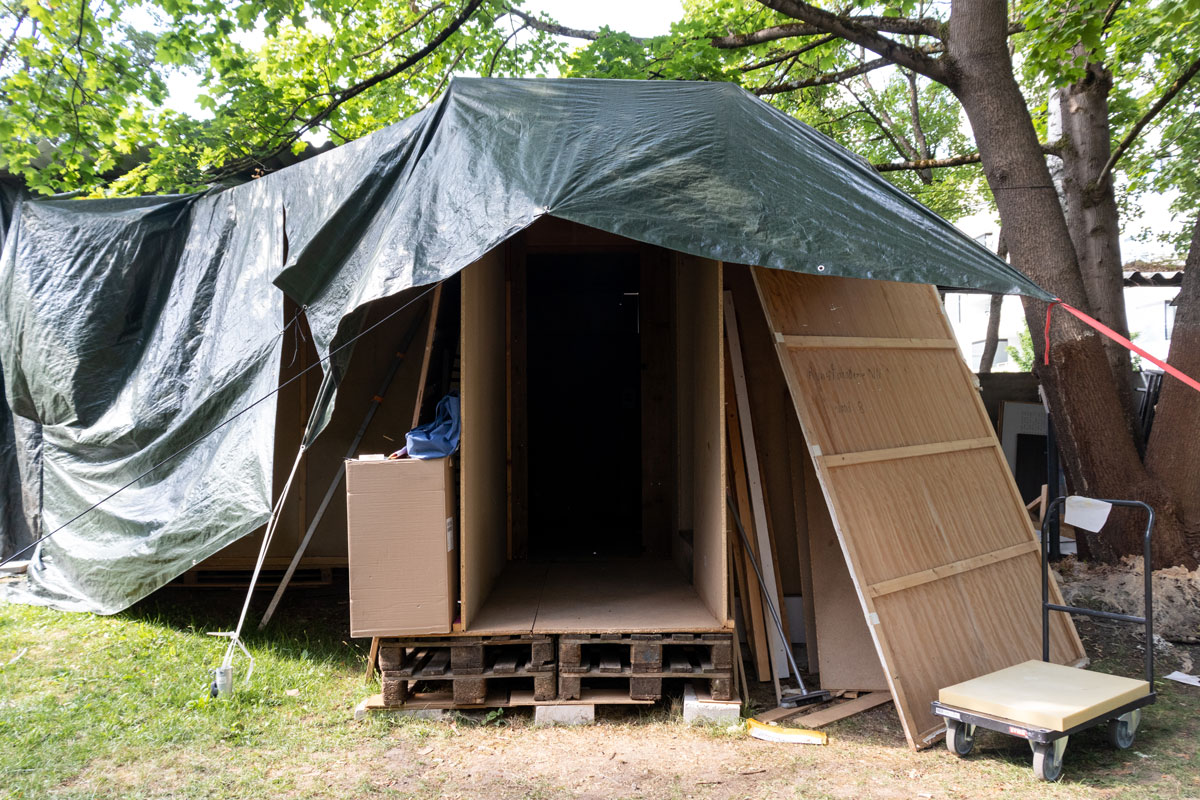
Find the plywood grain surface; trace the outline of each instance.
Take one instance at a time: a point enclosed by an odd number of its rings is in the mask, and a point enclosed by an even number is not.
[[[937,739],[943,724],[929,709],[941,688],[1020,663],[1040,654],[1040,567],[1032,527],[933,287],[754,269],[760,297],[776,340],[776,349],[855,590],[910,745],[924,747]],[[1054,615],[1051,632],[1052,658],[1062,664],[1083,660],[1083,647],[1068,616]],[[847,337],[850,345],[810,337]],[[1056,585],[1051,598],[1062,602]]]

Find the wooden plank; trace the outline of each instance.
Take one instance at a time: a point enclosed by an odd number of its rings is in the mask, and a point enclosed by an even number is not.
[[[814,581],[808,524],[808,495],[806,489],[804,462],[809,460],[798,423],[793,415],[789,414],[787,420],[789,471],[792,483],[796,538],[801,580],[806,652],[808,670],[814,673],[819,672],[819,650],[814,593]],[[823,497],[812,497],[814,502],[823,503]]]
[[[868,594],[873,597],[877,597],[910,588],[936,580],[954,575],[1028,553],[1039,551],[1040,545],[1035,540],[1012,545],[1004,549],[965,559],[874,584],[868,587]]]
[[[759,561],[767,597],[777,604],[779,595],[763,497],[762,482],[748,399],[735,311],[731,293],[726,292],[724,296],[727,338],[741,434],[747,480],[749,485],[750,501]],[[780,679],[790,674],[786,651],[788,643],[784,642],[770,619],[766,627],[770,645],[774,672]]]
[[[880,461],[889,461],[928,455],[994,447],[997,441],[994,436],[964,440],[932,443],[875,450],[826,455],[822,456],[823,466],[828,468]]]
[[[770,647],[767,639],[765,610],[763,606],[763,596],[748,555],[758,558],[755,546],[754,523],[750,508],[749,490],[745,472],[740,428],[732,372],[728,367],[724,370],[726,426],[731,487],[737,511],[750,543],[749,554],[740,536],[732,536],[735,557],[739,570],[743,617],[747,627],[747,640],[750,645],[757,678],[761,683],[772,679]],[[735,523],[730,522],[730,530],[735,530]],[[731,362],[726,351],[726,363]]]
[[[733,555],[747,643],[749,645],[757,679],[761,682],[770,680],[771,675],[768,648],[763,618],[762,599],[739,536],[730,538],[730,545]],[[738,498],[735,502],[739,508],[748,507],[748,496],[743,475],[735,461],[731,471],[734,490]],[[736,424],[729,424],[727,428],[730,440],[730,453],[738,452],[733,440],[737,428]],[[749,515],[742,514],[743,520]],[[727,402],[727,407],[734,405]]]
[[[420,416],[424,400],[425,389],[435,336],[443,285],[439,282],[434,289],[429,308],[429,319],[423,347],[421,363],[417,379],[417,388],[412,421],[410,429],[415,429],[420,423]]]
[[[506,439],[505,309],[503,248],[497,248],[462,271],[461,314],[461,487],[460,526],[462,575],[461,594],[461,616],[464,628],[468,632],[506,562],[507,494]]]
[[[792,417],[791,402],[775,351],[773,336],[766,323],[749,268],[743,265],[727,266],[724,285],[733,293],[751,411],[764,488],[765,500],[781,594],[788,596],[802,595],[802,583],[796,537],[792,533],[796,528],[794,487],[799,484],[799,472],[794,482],[787,445],[789,421]]]
[[[832,704],[824,708],[799,716],[789,718],[789,726],[812,729],[819,728],[847,718],[854,715],[880,706],[892,701],[891,693],[884,691],[878,691],[864,694],[856,698],[839,703]]]
[[[942,338],[927,339],[905,338],[831,336],[786,335],[776,333],[776,341],[790,348],[805,349],[850,349],[857,348],[880,349],[933,349],[938,350],[957,349],[956,342]]]
[[[1040,573],[1034,550],[873,597],[867,587],[983,556],[1036,541],[998,446],[933,453],[899,459],[828,465],[832,456],[991,437],[991,423],[957,349],[795,349],[780,343],[777,349],[807,444],[817,448],[816,473],[865,618],[910,745],[927,747],[945,727],[928,709],[939,688],[1040,655]],[[774,331],[781,334],[900,338],[953,338],[934,290],[929,286],[871,283],[838,278],[812,280],[779,271],[755,270],[761,297]],[[1085,655],[1069,618],[1061,614],[1052,620],[1051,659],[1072,664]],[[801,307],[814,315],[810,321],[797,311]]]

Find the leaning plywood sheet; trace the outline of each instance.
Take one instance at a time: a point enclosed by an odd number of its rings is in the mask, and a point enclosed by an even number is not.
[[[788,384],[832,519],[910,745],[924,747],[942,732],[942,722],[929,712],[940,688],[1040,656],[1040,573],[1036,538],[982,405],[932,286],[806,275],[756,268],[755,277]],[[1075,663],[1085,654],[1069,617],[1054,615],[1050,656],[1059,663]],[[1056,585],[1051,597],[1061,603]]]

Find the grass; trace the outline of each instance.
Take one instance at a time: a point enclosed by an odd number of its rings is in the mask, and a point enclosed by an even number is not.
[[[210,670],[220,661],[224,640],[204,635],[236,621],[238,599],[234,594],[165,592],[114,618],[62,613],[32,607],[0,605],[0,797],[25,798],[419,798],[442,797],[553,798],[564,797],[981,797],[1200,797],[1200,690],[1164,681],[1132,751],[1114,753],[1098,730],[1071,739],[1064,782],[1050,786],[1033,781],[1027,747],[1011,738],[981,734],[976,755],[960,761],[939,748],[914,754],[905,747],[895,713],[888,706],[830,726],[831,746],[823,748],[768,744],[720,727],[688,729],[665,707],[599,709],[595,727],[551,730],[532,727],[528,710],[489,711],[445,721],[376,717],[355,724],[350,711],[373,688],[364,681],[365,643],[344,637],[345,595],[334,590],[285,605],[278,625],[246,637],[258,664],[252,681],[229,698],[209,698]],[[1140,659],[1135,636],[1081,624],[1101,669],[1136,675]],[[244,680],[245,663],[238,661],[234,680]]]

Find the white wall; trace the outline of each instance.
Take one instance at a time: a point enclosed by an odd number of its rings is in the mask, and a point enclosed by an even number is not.
[[[1166,360],[1169,347],[1169,334],[1174,322],[1174,308],[1169,305],[1178,292],[1178,288],[1140,287],[1125,288],[1126,312],[1134,342],[1158,358]],[[946,310],[964,356],[972,369],[979,371],[979,352],[986,334],[990,299],[990,295],[947,292],[946,297]],[[1019,297],[1005,296],[1002,306],[999,338],[1016,347],[1019,334],[1025,327],[1024,313]],[[1007,354],[1002,341],[997,350],[998,363],[994,364],[993,371],[1019,371],[1018,367]],[[1035,339],[1043,336],[1040,324],[1033,334]]]

